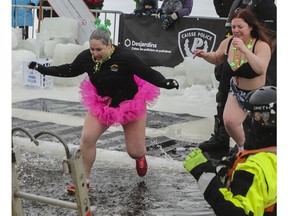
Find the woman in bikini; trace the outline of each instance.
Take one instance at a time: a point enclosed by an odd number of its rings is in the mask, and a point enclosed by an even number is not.
[[[246,94],[265,85],[266,73],[271,56],[273,45],[271,37],[270,38],[271,32],[261,24],[253,13],[247,9],[241,9],[236,12],[232,18],[231,25],[233,36],[223,40],[215,52],[206,52],[202,50],[195,50],[194,54],[194,58],[197,56],[202,58],[208,62],[217,65],[224,63],[224,71],[231,74],[230,87],[229,93],[225,107],[223,116],[225,128],[228,133],[236,143],[233,153],[244,149],[245,135],[242,125],[247,116],[247,112],[243,108],[243,104]]]

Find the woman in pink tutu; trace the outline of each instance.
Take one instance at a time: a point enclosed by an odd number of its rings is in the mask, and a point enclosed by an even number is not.
[[[82,96],[81,103],[89,110],[85,120],[80,141],[80,147],[83,157],[83,165],[87,180],[87,187],[89,190],[89,178],[92,166],[96,158],[96,143],[100,136],[112,125],[122,125],[124,132],[127,152],[131,158],[136,159],[136,169],[139,176],[145,176],[147,171],[145,136],[146,120],[147,116],[146,111],[146,105],[155,102],[160,92],[158,87],[169,89],[178,88],[179,86],[177,81],[173,79],[167,79],[160,73],[150,67],[133,53],[126,49],[113,45],[110,38],[109,23],[106,19],[105,24],[98,24],[97,29],[92,32],[89,42],[90,48],[80,53],[71,64],[65,64],[57,66],[46,67],[35,62],[30,62],[29,68],[37,70],[42,74],[60,77],[75,77],[84,73],[88,74],[87,78],[81,83],[80,92]],[[75,193],[75,187],[73,184],[68,186],[67,191],[71,193]]]

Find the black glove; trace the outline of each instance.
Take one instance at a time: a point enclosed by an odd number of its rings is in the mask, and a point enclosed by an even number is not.
[[[165,30],[167,30],[169,27],[174,21],[174,20],[171,16],[171,15],[164,14],[161,16],[162,24],[163,22],[162,28]]]
[[[224,157],[217,163],[216,168],[216,172],[218,176],[220,176],[224,184],[226,184],[227,179],[227,175],[230,168],[232,168],[233,165],[235,161],[236,157],[236,155],[231,156]]]
[[[152,10],[147,10],[145,13],[146,16],[151,16],[152,14]]]
[[[167,89],[173,89],[174,88],[179,89],[179,85],[177,81],[173,79],[166,79],[165,83],[163,87]]]
[[[44,75],[48,75],[46,74],[50,72],[48,72],[46,67],[36,62],[32,61],[28,64],[28,68],[31,69],[36,70],[42,74]]]
[[[36,69],[37,71],[36,65],[39,63],[32,61],[31,61],[28,66],[29,69]]]

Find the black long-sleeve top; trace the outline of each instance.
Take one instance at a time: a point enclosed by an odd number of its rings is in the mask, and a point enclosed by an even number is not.
[[[94,67],[96,63],[92,60],[92,56],[89,49],[82,51],[75,59],[72,63],[55,66],[46,67],[39,65],[37,70],[42,74],[60,77],[75,77],[84,73],[87,73],[91,82],[96,88],[99,95],[103,97],[107,96],[111,97],[112,101],[110,105],[112,107],[116,107],[125,100],[132,99],[139,89],[134,79],[134,74],[150,83],[159,87],[165,88],[167,82],[165,77],[159,72],[153,69],[129,50],[116,46],[115,45],[115,50],[110,59],[102,63],[99,71],[95,72]]]

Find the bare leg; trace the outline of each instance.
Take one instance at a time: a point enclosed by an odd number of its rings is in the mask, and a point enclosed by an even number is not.
[[[240,107],[235,96],[229,94],[227,100],[224,111],[223,115],[224,123],[227,133],[231,136],[238,145],[243,146],[245,141],[245,134],[243,129],[242,124],[247,116],[247,113],[242,109]]]
[[[146,119],[146,113],[141,119],[130,122],[123,126],[124,133],[125,137],[126,145],[127,152],[131,158],[136,159],[138,159],[145,156],[146,152],[145,139]]]
[[[89,112],[86,116],[86,118],[83,126],[80,144],[80,148],[82,153],[83,159],[83,165],[85,174],[87,179],[89,179],[91,169],[96,158],[96,143],[99,138],[109,127],[109,126],[103,124],[94,116]]]

